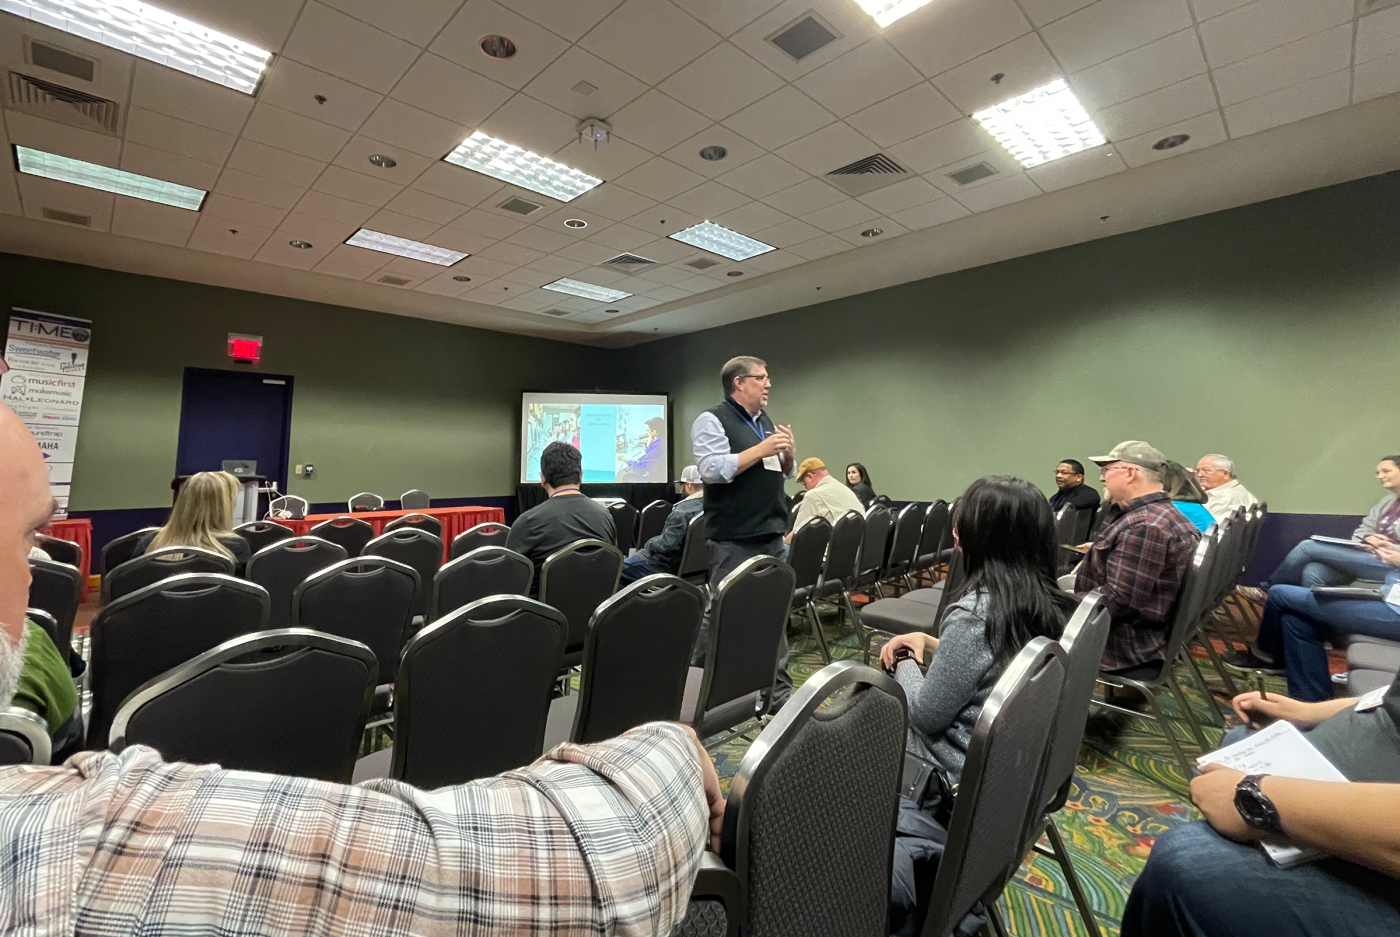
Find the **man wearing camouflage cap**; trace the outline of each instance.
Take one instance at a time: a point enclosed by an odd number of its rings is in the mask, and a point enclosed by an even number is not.
[[[1076,593],[1102,589],[1111,615],[1111,629],[1103,659],[1105,670],[1128,670],[1164,657],[1169,621],[1200,534],[1196,527],[1174,506],[1164,489],[1162,472],[1168,459],[1145,441],[1129,440],[1116,445],[1109,454],[1091,459],[1100,467],[1106,498],[1113,506],[1089,545],[1075,584]]]

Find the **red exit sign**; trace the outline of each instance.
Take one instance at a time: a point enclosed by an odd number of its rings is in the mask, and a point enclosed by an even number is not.
[[[228,333],[227,354],[234,362],[258,364],[261,358],[262,336],[233,333]]]

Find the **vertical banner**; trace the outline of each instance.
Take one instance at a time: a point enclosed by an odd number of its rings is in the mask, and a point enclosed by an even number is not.
[[[52,492],[62,512],[67,510],[91,334],[91,321],[15,308],[11,313],[4,358],[10,370],[0,378],[0,397],[26,424],[38,442],[46,462]]]

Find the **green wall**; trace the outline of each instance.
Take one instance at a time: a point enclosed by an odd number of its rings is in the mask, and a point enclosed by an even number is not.
[[[776,421],[792,424],[800,458],[814,455],[842,467],[849,461],[864,461],[878,490],[896,499],[952,497],[983,473],[1013,473],[1053,489],[1053,468],[1062,457],[1086,460],[1126,438],[1146,439],[1183,464],[1215,450],[1235,457],[1244,483],[1278,512],[1355,514],[1366,511],[1382,493],[1373,477],[1378,456],[1400,450],[1397,367],[1400,357],[1400,174],[1391,174],[811,306],[634,348],[628,366],[637,387],[669,387],[675,398],[676,434],[683,439],[694,416],[720,398],[719,367],[733,354],[754,354],[767,360],[774,384],[769,411]]]
[[[237,368],[225,356],[226,333],[236,331],[265,336],[261,373],[294,375],[291,463],[314,463],[317,472],[310,481],[291,476],[290,490],[315,502],[339,501],[365,489],[392,498],[414,486],[440,498],[513,494],[516,485],[520,392],[595,386],[616,354],[574,345],[428,321],[0,253],[0,311],[16,306],[93,319],[93,341],[74,470],[71,509],[88,510],[169,506],[175,464],[184,367]]]

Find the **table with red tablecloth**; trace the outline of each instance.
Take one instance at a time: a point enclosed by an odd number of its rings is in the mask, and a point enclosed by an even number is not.
[[[479,524],[488,522],[505,523],[504,509],[497,507],[473,506],[458,506],[415,510],[398,510],[310,515],[301,519],[277,518],[276,522],[290,528],[299,535],[308,534],[314,526],[325,521],[340,517],[350,516],[368,522],[374,527],[375,535],[382,534],[387,523],[401,517],[412,514],[424,514],[438,519],[443,524],[444,562],[448,561],[451,542],[458,535]]]
[[[91,566],[92,540],[92,522],[86,518],[57,518],[41,530],[41,533],[78,544],[82,551],[80,569],[82,576],[82,599],[86,597]]]

